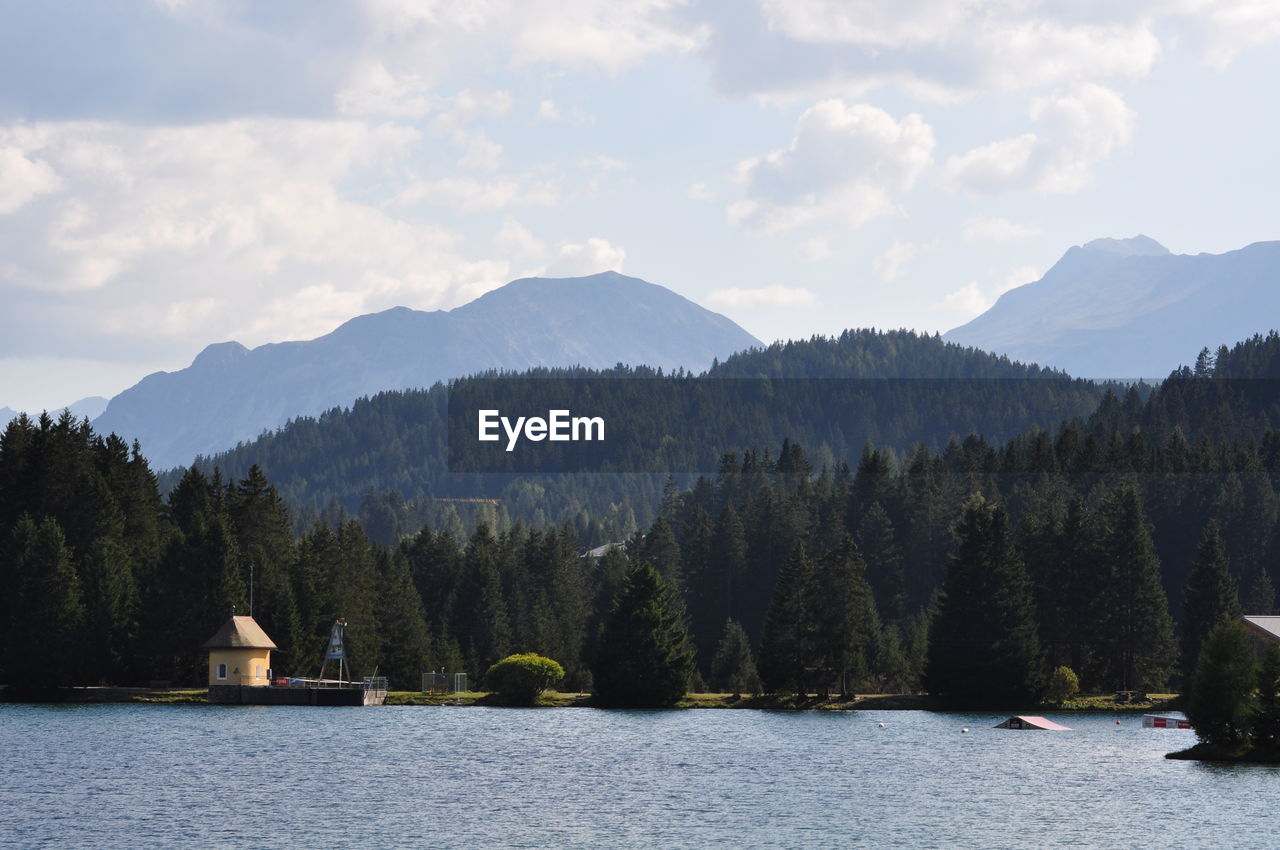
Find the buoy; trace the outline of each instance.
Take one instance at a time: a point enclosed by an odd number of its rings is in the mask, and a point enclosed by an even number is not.
[[[1121,721],[1120,720],[1116,720],[1114,724],[1118,726],[1121,725]]]
[[[969,730],[966,726],[965,728],[962,728],[962,734],[967,734]]]
[[[882,722],[880,723],[879,724],[879,728],[885,728],[885,724]]]

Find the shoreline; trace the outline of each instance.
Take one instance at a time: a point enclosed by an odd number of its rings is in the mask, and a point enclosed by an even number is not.
[[[690,693],[669,710],[713,709],[717,710],[824,711],[898,711],[1045,712],[1075,714],[1097,713],[1138,714],[1177,710],[1179,702],[1176,694],[1160,694],[1143,703],[1117,703],[1109,696],[1082,697],[1059,705],[964,707],[946,706],[925,694],[887,694],[855,695],[849,699],[833,696],[764,695],[735,697],[725,693]],[[7,687],[0,689],[0,702],[38,704],[110,704],[207,705],[207,688],[152,688],[98,686],[22,691]],[[412,691],[390,691],[384,704],[392,706],[451,707],[507,707],[494,694],[479,692],[448,694],[430,694]],[[591,694],[553,692],[542,696],[535,708],[593,708]]]

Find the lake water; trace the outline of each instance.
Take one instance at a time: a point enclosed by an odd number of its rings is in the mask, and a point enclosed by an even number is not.
[[[1051,715],[1073,732],[1023,732],[991,729],[1002,715],[913,712],[788,713],[733,710],[646,712],[419,707],[343,708],[0,705],[0,845],[26,847],[291,846],[742,847],[1280,847],[1280,769],[1260,766],[1212,766],[1162,758],[1194,742],[1193,732],[1140,728],[1139,717]]]

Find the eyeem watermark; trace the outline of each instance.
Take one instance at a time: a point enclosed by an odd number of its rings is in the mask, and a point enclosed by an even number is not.
[[[571,411],[567,409],[549,409],[547,418],[539,417],[517,417],[514,423],[497,409],[480,409],[478,413],[478,440],[485,442],[499,441],[502,435],[498,433],[499,426],[507,438],[506,452],[512,452],[521,437],[534,442],[539,442],[545,439],[555,442],[603,441],[605,437],[605,423],[602,417],[571,416]]]

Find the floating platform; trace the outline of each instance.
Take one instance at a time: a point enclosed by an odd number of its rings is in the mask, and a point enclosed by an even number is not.
[[[208,699],[209,704],[234,705],[356,706],[384,705],[387,692],[386,678],[371,677],[363,682],[338,682],[301,679],[282,679],[271,685],[210,685]]]
[[[1183,718],[1169,717],[1148,714],[1143,716],[1142,727],[1148,728],[1192,729],[1192,727],[1189,721]]]
[[[1069,727],[1063,726],[1040,716],[1014,716],[992,728],[1023,730],[1066,731],[1071,731]]]

